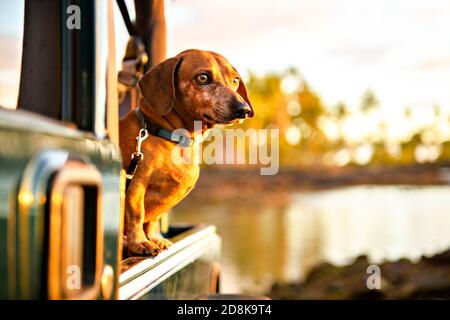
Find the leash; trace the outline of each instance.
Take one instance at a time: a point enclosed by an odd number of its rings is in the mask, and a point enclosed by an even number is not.
[[[126,190],[127,190],[130,183],[133,178],[141,160],[143,160],[144,156],[144,155],[141,151],[142,142],[146,140],[148,138],[149,134],[146,128],[141,128],[137,137],[136,138],[137,141],[136,150],[132,155],[131,157],[131,161],[127,169],[126,174]]]
[[[154,124],[149,121],[140,110],[138,106],[135,110],[136,117],[138,118],[140,125],[140,130],[138,136],[136,137],[137,143],[135,152],[131,155],[131,161],[126,171],[126,191],[131,182],[138,167],[140,162],[144,159],[144,155],[141,150],[142,142],[146,140],[150,134],[163,138],[172,142],[177,143],[184,147],[190,147],[193,143],[193,139],[184,135],[169,131]]]

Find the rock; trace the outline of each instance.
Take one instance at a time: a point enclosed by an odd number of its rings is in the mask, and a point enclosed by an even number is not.
[[[303,282],[297,283],[274,284],[269,294],[272,299],[425,299],[429,298],[450,299],[450,250],[449,250],[429,258],[424,258],[417,264],[403,258],[394,262],[386,262],[380,265],[381,275],[381,289],[369,290],[367,284],[367,268],[369,264],[367,257],[363,256],[358,257],[352,264],[342,267],[337,267],[327,263],[320,264],[311,271]]]

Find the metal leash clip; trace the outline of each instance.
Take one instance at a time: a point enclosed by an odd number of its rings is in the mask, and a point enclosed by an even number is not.
[[[148,131],[144,128],[140,129],[139,134],[136,138],[137,142],[136,150],[131,156],[131,161],[127,169],[126,174],[126,178],[127,180],[126,185],[126,189],[128,189],[128,186],[135,173],[140,162],[144,157],[144,155],[141,151],[142,142],[147,139],[149,135]]]
[[[143,141],[144,141],[148,138],[149,134],[147,130],[148,129],[143,128],[141,130],[140,128],[139,134],[136,138],[137,142],[136,151],[133,153],[132,158],[133,158],[136,156],[140,157],[140,160],[142,160],[144,156],[142,152],[141,151],[141,146]]]

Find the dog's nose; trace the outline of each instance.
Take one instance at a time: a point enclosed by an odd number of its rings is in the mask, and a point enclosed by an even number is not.
[[[243,102],[237,102],[234,109],[235,109],[234,113],[235,117],[240,119],[244,119],[251,113],[251,109],[249,105],[247,103]]]

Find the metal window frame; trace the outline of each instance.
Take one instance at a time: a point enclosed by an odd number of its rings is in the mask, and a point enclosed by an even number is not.
[[[49,227],[48,274],[48,299],[94,299],[98,297],[100,293],[100,282],[103,266],[103,238],[102,209],[102,185],[100,173],[93,167],[80,161],[68,160],[63,167],[57,173],[51,187],[51,192],[49,216]],[[63,250],[64,244],[64,234],[70,226],[64,222],[68,220],[68,212],[64,210],[64,192],[69,185],[91,186],[97,188],[96,215],[95,256],[95,264],[94,281],[91,287],[81,287],[79,291],[75,294],[69,292],[65,289],[63,281],[66,271],[69,251]],[[76,248],[76,250],[82,250],[82,248]]]

